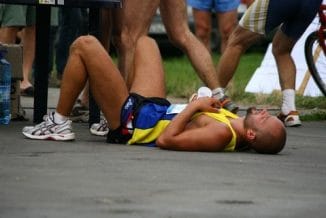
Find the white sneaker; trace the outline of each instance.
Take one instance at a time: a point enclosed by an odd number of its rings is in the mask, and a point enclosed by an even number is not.
[[[106,119],[102,119],[101,118],[100,123],[96,123],[92,124],[90,130],[91,134],[98,136],[106,136],[108,134],[109,130],[108,125]]]
[[[43,116],[44,121],[41,123],[34,126],[27,126],[23,128],[22,132],[26,137],[31,139],[46,140],[60,140],[58,141],[74,140],[75,138],[75,133],[72,132],[71,120],[68,120],[61,124],[58,124],[54,122],[54,112],[53,112],[48,115]]]
[[[89,108],[86,106],[82,105],[81,100],[77,100],[77,103],[75,104],[69,117],[72,122],[80,122],[87,123],[89,119]]]
[[[289,114],[285,115],[282,113],[279,114],[278,117],[284,124],[287,127],[297,127],[302,125],[300,119],[298,111],[291,111]]]

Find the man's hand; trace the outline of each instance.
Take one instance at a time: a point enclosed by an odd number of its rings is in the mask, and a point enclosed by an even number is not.
[[[160,148],[164,149],[188,151],[222,151],[232,138],[232,133],[226,125],[220,124],[213,119],[199,118],[196,123],[197,118],[193,116],[199,112],[208,112],[215,113],[219,111],[219,103],[217,99],[210,97],[202,97],[191,102],[183,111],[176,115],[170,123],[161,134],[156,141],[156,143]]]
[[[195,111],[210,112],[211,112],[215,113],[219,111],[220,105],[219,101],[217,99],[210,97],[201,97],[189,103],[188,107],[193,107],[197,110]]]

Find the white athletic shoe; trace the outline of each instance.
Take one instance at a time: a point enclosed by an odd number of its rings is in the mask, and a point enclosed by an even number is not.
[[[291,111],[289,114],[285,115],[282,113],[279,114],[278,117],[284,124],[287,127],[297,127],[302,125],[300,119],[298,111]]]
[[[74,140],[75,138],[75,133],[72,132],[72,125],[71,127],[72,121],[68,120],[61,124],[58,124],[54,122],[54,112],[53,112],[48,115],[43,116],[43,122],[34,126],[27,126],[23,128],[22,132],[26,137],[31,139],[46,140],[56,140],[61,141]]]
[[[106,119],[102,119],[101,118],[100,123],[96,123],[92,124],[90,130],[91,134],[98,136],[106,136],[108,134],[109,130],[108,125]]]

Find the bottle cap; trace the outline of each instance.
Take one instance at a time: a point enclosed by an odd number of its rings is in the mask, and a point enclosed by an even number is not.
[[[197,92],[197,98],[204,97],[212,97],[212,93],[211,89],[210,89],[207,87],[200,87]]]

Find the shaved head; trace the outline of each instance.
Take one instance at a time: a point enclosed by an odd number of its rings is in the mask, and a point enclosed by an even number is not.
[[[276,117],[268,114],[269,112],[256,110],[255,108],[248,108],[245,120],[245,128],[254,131],[255,135],[254,139],[249,141],[250,147],[259,153],[270,154],[276,154],[280,152],[284,147],[286,143],[286,130],[283,123]]]

